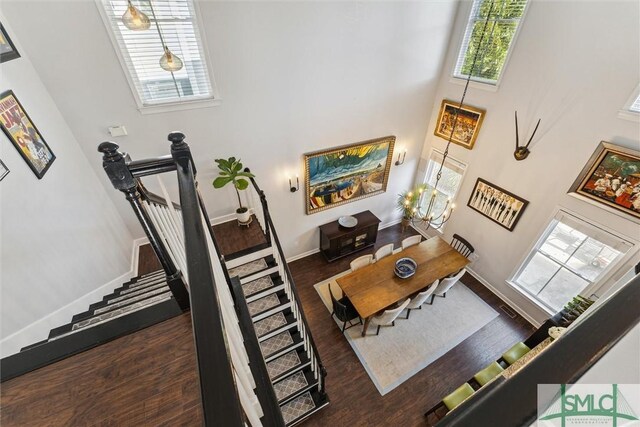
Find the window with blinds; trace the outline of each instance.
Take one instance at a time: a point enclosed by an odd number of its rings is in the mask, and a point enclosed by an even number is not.
[[[466,30],[456,63],[453,77],[467,78],[471,70],[475,54],[480,49],[477,60],[472,73],[472,80],[483,83],[496,85],[500,79],[507,59],[513,44],[527,4],[527,0],[474,0]],[[486,20],[491,10],[482,46],[479,46]],[[493,9],[490,9],[493,2]]]
[[[466,164],[447,156],[442,171],[441,179],[438,183],[437,193],[433,209],[434,212],[440,212],[444,211],[447,201],[454,202],[461,185],[462,179],[466,168]],[[444,154],[434,148],[430,155],[425,176],[424,183],[426,187],[421,200],[421,208],[425,211],[429,202],[433,189],[434,191],[438,172],[440,168]]]
[[[148,30],[133,31],[125,27],[122,21],[122,16],[127,8],[127,0],[102,0],[105,20],[126,73],[140,107],[145,107],[202,100],[212,100],[214,97],[194,8],[193,0],[135,0],[131,3],[150,18],[152,24]],[[160,67],[159,62],[164,53],[161,36],[169,50],[183,61],[183,68],[174,72],[167,71]]]

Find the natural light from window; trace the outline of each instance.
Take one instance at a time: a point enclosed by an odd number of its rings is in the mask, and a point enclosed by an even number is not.
[[[125,27],[121,19],[127,7],[127,0],[103,0],[104,10],[114,42],[119,51],[121,60],[134,90],[139,107],[206,99],[213,99],[213,92],[196,18],[193,0],[153,0],[153,11],[149,1],[133,1],[134,6],[147,15],[151,21],[151,26],[148,30],[132,31]],[[156,19],[165,43],[172,53],[181,58],[184,64],[183,68],[174,72],[165,71],[158,65],[164,51],[156,23]]]
[[[634,101],[631,104],[629,108],[629,111],[640,113],[640,94],[638,94],[638,95]]]
[[[516,274],[512,282],[528,296],[552,312],[558,312],[570,300],[598,281],[624,254],[630,247],[629,243],[613,235],[565,213],[560,213],[546,231],[542,238]]]
[[[527,0],[498,0],[493,2],[493,6],[481,48],[479,45],[486,19],[491,7],[492,0],[474,0],[470,16],[464,37],[455,66],[454,77],[465,78],[469,75],[475,54],[479,47],[482,49],[473,70],[472,80],[493,85],[497,84],[501,76],[510,51],[513,47],[515,36],[521,23],[521,19],[527,4]]]
[[[456,160],[448,156],[442,171],[442,175],[438,186],[436,198],[432,212],[442,212],[445,208],[447,199],[454,201],[461,184],[466,164]],[[443,157],[443,153],[437,150],[432,150],[428,163],[424,182],[426,186],[421,202],[421,210],[425,212],[434,188],[441,162]]]

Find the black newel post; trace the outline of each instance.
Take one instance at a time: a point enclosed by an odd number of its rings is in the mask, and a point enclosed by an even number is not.
[[[127,165],[123,154],[118,151],[119,146],[112,142],[102,142],[97,149],[103,154],[103,167],[114,188],[124,193],[144,230],[146,235],[166,274],[169,287],[176,301],[183,310],[189,309],[189,296],[179,271],[170,256],[158,232],[141,202],[141,196],[137,188],[137,181],[131,173]]]

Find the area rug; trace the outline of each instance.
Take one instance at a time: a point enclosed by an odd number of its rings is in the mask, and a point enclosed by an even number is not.
[[[382,326],[379,335],[375,335],[375,327],[370,324],[367,336],[361,337],[362,325],[355,326],[345,331],[345,336],[381,395],[386,394],[442,356],[498,316],[498,313],[494,310],[479,297],[459,281],[447,293],[446,298],[435,297],[433,305],[425,304],[421,310],[412,310],[408,321],[401,318],[406,316],[406,310],[396,321],[394,326]],[[331,301],[328,288],[330,282],[335,295],[339,288],[335,280],[349,272],[347,271],[315,285],[316,290],[327,308],[331,313]]]

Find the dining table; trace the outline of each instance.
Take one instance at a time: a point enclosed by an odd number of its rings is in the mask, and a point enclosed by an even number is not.
[[[458,252],[452,246],[439,236],[435,236],[416,245],[409,247],[341,277],[336,280],[343,292],[349,299],[359,315],[364,321],[362,336],[364,337],[372,317],[385,309],[392,308],[397,303],[402,301],[423,290],[436,281],[458,272],[468,264],[469,260]],[[394,271],[396,261],[406,257],[413,259],[417,265],[414,275],[404,279],[397,276]]]

